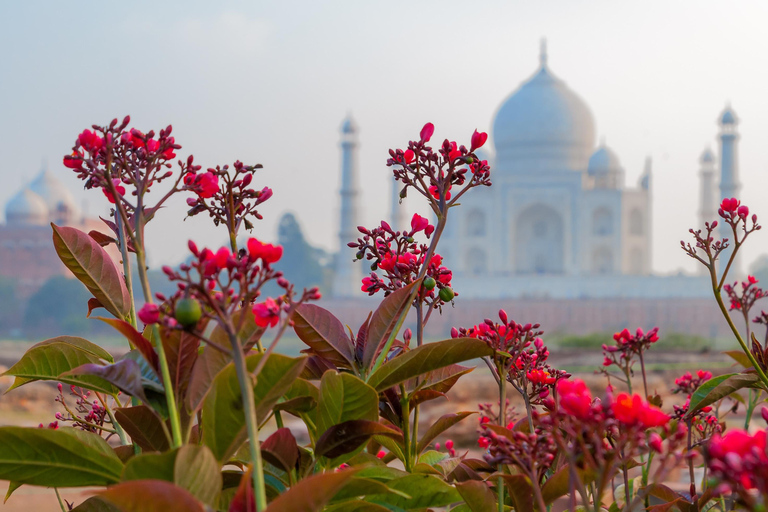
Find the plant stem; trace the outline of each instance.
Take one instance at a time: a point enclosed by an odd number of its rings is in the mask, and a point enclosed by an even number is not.
[[[54,487],[54,490],[59,504],[62,511],[65,512],[67,511],[67,508],[65,506],[57,488]]]
[[[404,385],[400,384],[401,395],[402,421],[402,428],[404,440],[404,455],[405,459],[404,463],[405,467],[405,471],[410,473],[412,470],[412,454],[410,434],[410,410],[409,406],[410,398],[406,393]]]
[[[529,477],[531,479],[531,483],[532,487],[540,512],[546,512],[547,508],[546,504],[543,498],[542,492],[538,481],[533,471],[532,471]]]
[[[128,250],[124,224],[121,216],[117,213],[114,217],[116,222],[115,223],[118,229],[118,243],[122,259],[125,282],[130,299],[131,306],[128,320],[134,328],[138,328],[138,323],[136,315],[135,300],[133,290],[131,269],[130,260],[130,253]]]
[[[504,363],[497,363],[497,370],[499,377],[499,417],[498,421],[500,426],[505,426],[506,421],[506,379],[501,367]],[[497,492],[498,494],[498,512],[504,512],[504,479],[499,475]],[[499,473],[503,473],[503,465],[499,464],[498,469]]]
[[[255,407],[255,400],[251,375],[248,371],[241,343],[234,332],[230,332],[229,338],[233,348],[233,360],[242,396],[242,401],[248,436],[251,462],[253,466],[252,475],[255,493],[256,510],[260,512],[266,509],[267,505],[264,475],[259,442],[258,424]]]
[[[132,444],[128,440],[125,432],[115,418],[105,399],[97,392],[96,395],[106,411],[115,430],[121,441],[121,445],[127,445]]]
[[[688,432],[687,447],[687,451],[686,453],[688,460],[690,483],[690,490],[691,500],[694,501],[696,494],[696,487],[694,471],[694,465],[692,456],[690,458],[692,445],[691,419],[688,419],[687,422]]]
[[[646,376],[646,372],[644,362],[643,353],[641,349],[638,352],[639,359],[641,366],[641,372],[643,381],[644,393],[644,399],[647,400],[648,398],[648,390]]]

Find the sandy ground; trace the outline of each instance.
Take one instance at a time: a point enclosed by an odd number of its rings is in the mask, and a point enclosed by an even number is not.
[[[39,382],[26,385],[0,397],[0,425],[15,425],[32,426],[53,421],[57,404],[53,401],[57,393],[54,383]],[[462,378],[446,398],[435,400],[422,407],[420,431],[424,432],[433,421],[443,414],[459,411],[477,411],[478,404],[495,401],[497,390],[495,382],[485,366],[481,365],[473,372]],[[681,402],[683,397],[669,394],[669,388],[675,378],[688,369],[694,371],[699,368],[712,368],[714,373],[721,373],[727,370],[727,359],[720,354],[656,353],[650,351],[648,364],[667,367],[673,364],[681,368],[650,371],[648,381],[649,390],[657,392],[664,398],[665,408],[671,408],[671,404]],[[59,511],[60,507],[53,490],[39,487],[24,486],[15,491],[6,504],[0,504],[0,512]],[[552,365],[583,370],[575,375],[585,380],[595,392],[605,387],[605,377],[584,370],[597,367],[602,359],[599,351],[579,350],[575,351],[553,353],[551,359]],[[438,441],[452,439],[460,453],[469,450],[471,456],[480,457],[481,453],[477,446],[477,415],[472,415],[456,426]],[[0,373],[22,354],[0,346]],[[70,502],[80,503],[88,493],[81,489],[65,489],[60,491],[62,498]],[[0,377],[0,393],[4,393],[13,380],[8,377]],[[301,422],[288,424],[295,431],[297,439],[301,442]],[[512,398],[511,405],[524,413],[523,401]],[[0,481],[0,495],[5,496],[8,483]],[[636,389],[640,389],[641,380],[639,374],[635,380]]]

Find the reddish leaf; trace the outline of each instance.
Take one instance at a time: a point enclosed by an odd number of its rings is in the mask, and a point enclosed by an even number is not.
[[[271,464],[288,472],[296,468],[299,456],[299,450],[296,440],[291,432],[289,428],[279,428],[261,444],[261,449],[264,459]]]
[[[365,420],[350,420],[330,427],[317,440],[315,448],[316,455],[334,458],[353,452],[373,436],[384,436],[403,442],[402,433],[394,429],[385,426],[378,422]]]
[[[161,329],[161,337],[167,360],[175,394],[179,402],[183,402],[187,390],[194,365],[198,357],[198,350],[200,343],[199,338],[185,331]]]
[[[93,240],[101,246],[105,247],[113,243],[117,243],[116,239],[99,231],[95,230],[91,230],[88,234]]]
[[[255,498],[253,493],[252,474],[252,467],[249,466],[248,470],[244,473],[243,473],[237,490],[230,503],[228,512],[256,512]]]
[[[186,399],[187,408],[191,411],[196,411],[202,404],[217,374],[228,364],[232,361],[231,354],[227,354],[209,346],[205,346],[199,356],[194,363],[187,390]],[[250,309],[245,309],[246,315],[243,321],[243,325],[238,335],[245,351],[249,351],[256,343],[263,333],[264,329],[256,325]],[[224,347],[230,348],[231,344],[224,329],[217,325],[213,329],[210,337],[212,341]],[[238,325],[243,309],[233,314],[233,321]]]
[[[533,492],[532,486],[530,481],[525,475],[500,475],[504,480],[515,510],[518,511],[534,511]]]
[[[735,361],[746,369],[751,368],[753,366],[748,357],[742,350],[735,350],[729,351],[722,352],[732,358]]]
[[[350,470],[318,474],[302,480],[271,502],[265,512],[319,512],[331,499],[349,480],[356,471]]]
[[[542,495],[545,503],[549,505],[559,498],[566,495],[570,489],[570,466],[566,464],[557,471],[546,481],[542,487]],[[584,485],[588,485],[595,480],[596,476],[595,472],[590,469],[577,469],[576,472]]]
[[[476,413],[465,411],[465,412],[453,413],[444,415],[437,420],[427,431],[418,443],[417,452],[420,453],[426,449],[434,439],[442,433],[467,417]]]
[[[401,325],[411,305],[411,293],[414,287],[419,285],[422,281],[418,280],[392,293],[384,299],[371,317],[368,329],[366,345],[363,356],[363,367],[369,369],[373,367],[376,358],[389,339]]]
[[[312,355],[307,358],[307,363],[301,375],[301,379],[312,380],[319,380],[325,372],[331,370],[336,371],[337,367],[325,359],[319,356]]]
[[[369,314],[365,321],[360,327],[357,334],[355,342],[355,357],[356,361],[361,362],[363,361],[364,353],[368,338],[368,331],[372,314],[374,312],[369,312]]]
[[[102,308],[104,307],[98,299],[94,298],[90,298],[87,303],[88,307],[88,311],[86,317],[87,318],[89,318],[93,310],[98,308]]]
[[[101,498],[117,506],[124,512],[204,512],[204,507],[190,492],[169,482],[158,480],[135,480],[115,485],[96,493]]]
[[[158,376],[160,375],[159,363],[158,356],[149,340],[146,338],[129,323],[123,320],[99,317],[95,318],[110,325],[123,335],[142,355],[145,359],[155,371]]]
[[[117,420],[126,432],[139,447],[145,451],[154,451],[163,452],[169,449],[169,443],[164,430],[160,421],[149,407],[141,405],[136,407],[117,408],[114,413]]]
[[[53,241],[54,247],[60,259],[76,278],[82,282],[96,299],[113,315],[118,318],[126,318],[130,311],[131,305],[131,299],[123,278],[112,259],[100,245],[87,234],[77,229],[69,227],[61,227],[51,224],[53,231]]]
[[[294,329],[298,337],[311,348],[314,353],[339,367],[354,368],[353,346],[341,322],[331,313],[325,309],[311,304],[303,304],[296,309],[293,317]]]
[[[448,392],[458,380],[460,377],[473,371],[475,367],[467,367],[456,364],[453,364],[430,372],[418,379],[411,379],[405,382],[406,391],[423,390],[432,390],[443,394]]]
[[[456,487],[463,499],[472,512],[492,512],[496,505],[496,500],[493,493],[485,482],[473,480],[469,480],[461,483],[457,483]]]

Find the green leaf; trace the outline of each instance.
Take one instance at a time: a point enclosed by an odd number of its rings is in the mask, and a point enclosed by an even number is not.
[[[700,409],[713,403],[743,388],[761,388],[760,380],[756,373],[737,373],[733,374],[727,374],[715,377],[703,383],[693,394],[690,399],[688,415],[692,415]]]
[[[355,368],[352,342],[346,332],[342,323],[328,310],[312,304],[302,304],[295,311],[293,317],[295,331],[298,337],[311,348],[314,353],[329,361],[338,367],[349,368]]]
[[[204,400],[202,411],[202,420],[203,444],[208,446],[219,461],[223,462],[233,455],[247,438],[245,420],[242,403],[242,396],[234,366],[230,364],[215,377],[211,390]],[[275,404],[287,391],[302,372],[306,357],[292,358],[279,354],[270,354],[269,359],[255,379],[254,394],[258,421],[264,421]],[[263,355],[256,354],[247,357],[246,362],[249,373],[253,371]]]
[[[534,511],[533,491],[531,483],[528,477],[519,474],[515,475],[506,475],[501,475],[504,481],[512,502],[514,510],[519,511]]]
[[[197,411],[202,404],[216,377],[232,360],[231,354],[226,354],[210,346],[205,346],[194,363],[187,390],[186,399],[187,408],[191,411]],[[233,323],[238,324],[243,313],[245,310],[245,317],[242,321],[243,325],[238,334],[244,350],[249,351],[264,332],[264,329],[255,325],[254,316],[250,309],[237,311],[233,316]],[[210,340],[221,346],[229,348],[231,344],[224,329],[218,323],[211,332]]]
[[[441,452],[434,450],[428,450],[420,455],[417,462],[426,464],[432,466],[448,458],[449,454],[445,452]]]
[[[475,481],[471,480],[455,484],[457,490],[472,512],[493,512],[497,504],[493,493],[485,482],[481,481]]]
[[[352,500],[332,505],[324,509],[325,512],[392,512],[392,509],[373,503],[366,502],[361,500]]]
[[[97,492],[97,495],[106,501],[118,507],[123,512],[204,512],[204,507],[190,492],[172,483],[160,480],[134,480],[109,487],[105,490]]]
[[[39,485],[55,487],[74,487],[94,485],[106,485],[118,482],[122,471],[123,465],[110,446],[98,435],[67,427],[56,429],[13,427],[0,427],[0,479],[13,481],[22,484]]]
[[[746,369],[754,367],[753,366],[748,357],[742,350],[734,350],[730,351],[726,351],[722,353],[729,356],[735,361]]]
[[[123,277],[114,262],[105,250],[92,238],[86,233],[72,227],[61,227],[51,224],[53,231],[53,241],[54,247],[60,259],[76,278],[82,282],[105,309],[118,318],[126,318],[130,312],[131,300]]]
[[[8,487],[3,503],[5,504],[8,500],[9,499],[13,492],[23,485],[23,484],[14,481],[10,481]]]
[[[97,496],[92,496],[73,509],[72,512],[122,512],[121,509]]]
[[[170,482],[174,482],[174,466],[178,450],[173,450],[165,453],[149,453],[137,455],[127,462],[123,471],[121,479],[123,481],[146,480],[144,479],[158,480],[162,480]]]
[[[424,451],[437,436],[469,416],[476,413],[475,412],[465,411],[464,412],[452,413],[441,416],[427,431],[419,442],[417,448],[417,452],[420,453]]]
[[[360,379],[348,373],[338,373],[329,371],[324,374],[321,380],[317,411],[317,433],[326,432],[330,427],[347,421],[360,419],[374,421],[378,420],[378,395],[375,390]]]
[[[412,474],[401,478],[389,481],[386,485],[391,489],[408,495],[412,498],[406,498],[400,495],[390,495],[377,496],[376,502],[384,503],[405,509],[410,509],[432,507],[443,507],[461,501],[461,497],[457,490],[446,483],[440,478],[432,475],[418,474]]]
[[[65,336],[61,336],[40,342],[32,347],[23,355],[21,359],[3,374],[17,377],[15,381],[7,392],[29,382],[40,380],[55,380],[70,385],[74,385],[109,394],[115,394],[117,389],[101,378],[90,376],[59,378],[59,375],[86,363],[99,363],[104,360],[112,362],[113,357],[100,347],[81,338]]]
[[[392,493],[405,498],[411,498],[407,494],[391,489],[385,484],[377,480],[353,477],[349,481],[332,499],[333,502],[343,501],[362,496]]]
[[[315,447],[316,455],[331,458],[336,458],[355,451],[370,439],[373,435],[390,437],[403,442],[402,433],[375,421],[361,420],[349,420],[333,426],[326,430],[317,441]]]
[[[493,351],[484,341],[471,338],[457,338],[426,344],[407,352],[385,363],[375,372],[369,376],[368,383],[379,392],[415,377],[454,364],[473,359],[491,355]]]
[[[418,280],[392,293],[383,300],[372,316],[368,328],[365,348],[363,354],[363,367],[369,369],[373,367],[375,359],[397,327],[403,315],[407,314],[411,304],[411,293],[413,288],[422,282]]]
[[[348,482],[355,472],[354,470],[343,470],[345,471],[317,474],[302,480],[271,502],[265,512],[319,512]]]

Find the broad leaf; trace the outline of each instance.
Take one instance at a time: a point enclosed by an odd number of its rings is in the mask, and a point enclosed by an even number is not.
[[[371,495],[392,493],[405,498],[411,498],[407,494],[391,489],[385,484],[379,481],[371,479],[353,477],[332,499],[333,502],[338,502],[348,500],[353,498]]]
[[[261,449],[264,460],[288,473],[296,468],[299,457],[299,449],[295,438],[289,428],[279,428],[261,444]]]
[[[699,410],[743,388],[760,388],[760,380],[756,373],[738,373],[736,374],[728,374],[715,377],[703,383],[693,394],[690,399],[688,415],[692,415]]]
[[[386,485],[391,489],[412,497],[407,499],[401,495],[390,495],[378,496],[374,499],[367,498],[371,501],[390,505],[404,509],[410,509],[432,507],[443,507],[461,501],[461,497],[457,490],[446,483],[440,478],[432,475],[412,474],[401,478],[389,481]]]
[[[15,376],[15,381],[8,391],[32,381],[43,380],[56,380],[65,384],[74,385],[109,394],[115,394],[118,390],[102,378],[91,376],[58,377],[62,374],[84,364],[107,361],[112,362],[112,356],[100,347],[81,338],[65,336],[60,336],[39,343],[30,348],[21,359],[3,374]]]
[[[303,304],[296,309],[293,316],[294,329],[298,337],[311,348],[313,352],[337,366],[347,368],[355,368],[352,342],[346,332],[342,323],[329,311],[313,304]]]
[[[130,312],[131,304],[130,296],[123,277],[108,253],[92,238],[86,233],[72,227],[61,227],[51,224],[53,231],[53,241],[54,247],[60,259],[76,278],[82,282],[105,309],[118,318],[126,318]]]
[[[753,366],[748,357],[742,350],[733,350],[729,351],[722,352],[732,358],[735,361],[746,369],[754,367]]]
[[[405,388],[409,393],[417,390],[429,390],[436,391],[442,394],[446,393],[450,390],[460,377],[473,371],[475,367],[467,367],[456,364],[453,364],[430,372],[421,378],[408,379],[405,384]]]
[[[183,403],[186,394],[193,368],[198,357],[198,350],[200,343],[200,339],[186,331],[161,329],[161,338],[168,364],[174,391],[178,402]]]
[[[209,446],[218,460],[223,462],[233,455],[247,438],[241,393],[234,365],[229,365],[215,377],[211,390],[206,397],[202,409],[202,420],[203,444]],[[305,358],[292,358],[278,354],[271,354],[267,363],[256,377],[254,392],[257,420],[263,422],[277,402],[288,390],[300,374],[304,366]],[[262,357],[261,353],[246,358],[248,371],[252,372]]]
[[[402,319],[407,313],[411,305],[411,293],[414,287],[420,285],[422,280],[418,280],[392,293],[384,299],[371,317],[367,333],[366,345],[363,354],[363,367],[369,369],[373,367],[375,359],[388,340],[402,323]]]
[[[204,512],[204,507],[190,492],[172,483],[160,480],[135,480],[116,485],[96,493],[104,500],[118,507],[123,512]]]
[[[442,416],[436,421],[430,427],[419,442],[417,448],[417,452],[420,453],[426,449],[435,438],[445,431],[469,416],[476,413],[475,412],[463,411],[465,412],[451,413]]]
[[[122,512],[121,509],[97,496],[92,496],[73,509],[72,512]]]
[[[210,346],[205,346],[194,363],[187,391],[186,400],[187,408],[191,411],[197,411],[202,404],[205,397],[209,391],[217,374],[232,361],[231,353],[226,354]],[[249,351],[264,332],[263,328],[257,326],[254,321],[254,316],[249,309],[237,311],[233,316],[233,322],[239,323],[244,310],[246,314],[243,322],[243,326],[239,332],[238,336],[245,351]],[[211,332],[210,340],[221,346],[230,348],[231,344],[224,329],[218,323]]]
[[[361,500],[351,500],[340,503],[333,504],[325,508],[323,512],[391,512],[393,509]]]
[[[178,450],[174,450],[163,453],[145,453],[137,455],[127,462],[123,471],[121,479],[123,481],[143,480],[147,479],[154,480],[163,480],[169,482],[174,482],[174,466],[177,456]]]
[[[321,379],[320,392],[317,410],[317,420],[316,424],[318,433],[323,433],[333,426],[351,420],[363,420],[376,421],[378,417],[378,395],[375,390],[360,379],[347,373],[326,372]]]
[[[67,427],[56,429],[13,427],[0,427],[0,479],[25,484],[58,487],[76,487],[94,485],[106,485],[118,482],[124,465],[103,438],[95,434]]]
[[[500,475],[503,479],[510,496],[513,506],[516,511],[534,511],[533,489],[530,480],[526,476],[518,474],[519,475]]]
[[[542,487],[542,495],[545,502],[548,505],[552,503],[557,499],[567,494],[570,489],[570,467],[567,463],[559,469],[546,481]],[[582,483],[587,486],[596,479],[596,475],[594,471],[590,469],[577,469],[577,473]]]
[[[3,503],[5,504],[13,493],[16,490],[22,486],[23,484],[14,481],[10,481],[8,485],[8,487]]]
[[[447,366],[477,358],[492,355],[493,351],[484,341],[472,338],[455,338],[426,344],[398,356],[382,365],[377,371],[370,375],[367,383],[380,392],[415,377]]]
[[[123,335],[141,354],[155,371],[160,376],[160,372],[158,356],[150,341],[140,332],[135,329],[131,324],[123,320],[99,317],[95,318],[110,325]]]
[[[315,447],[316,455],[334,458],[353,452],[364,444],[373,436],[386,436],[403,442],[402,433],[375,421],[361,420],[349,420],[333,426],[326,430],[317,441]]]
[[[472,512],[493,512],[496,505],[496,500],[493,493],[485,482],[470,480],[461,483],[457,483],[456,487],[459,493]]]
[[[344,471],[318,474],[302,480],[271,502],[267,508],[267,512],[320,512],[330,500],[341,490],[354,474],[354,470],[346,470]]]

